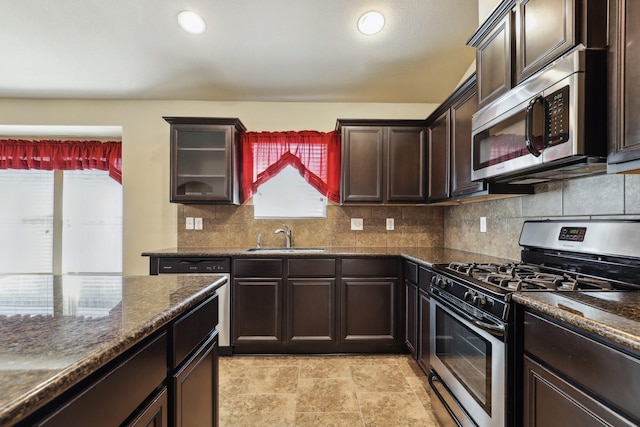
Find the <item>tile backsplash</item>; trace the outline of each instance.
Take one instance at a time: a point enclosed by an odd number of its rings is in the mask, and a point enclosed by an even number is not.
[[[600,175],[591,177],[536,185],[536,194],[512,198],[465,204],[447,207],[444,214],[445,247],[481,253],[516,260],[520,259],[521,246],[517,245],[524,220],[547,219],[594,219],[598,218],[615,219],[640,219],[640,175]],[[480,217],[487,217],[487,233],[480,232]]]
[[[292,231],[292,246],[305,247],[431,247],[443,246],[444,241],[444,207],[382,206],[345,206],[331,205],[327,206],[327,218],[319,219],[254,219],[253,205],[247,204],[241,206],[217,205],[178,205],[178,247],[256,247],[258,233],[262,235],[262,247],[284,247],[286,238],[281,234],[276,235],[274,231],[286,223]],[[203,217],[203,230],[185,230],[185,217]],[[351,231],[351,218],[363,218],[363,231]],[[394,218],[394,231],[386,231],[385,218]]]
[[[519,236],[523,222],[528,219],[597,218],[640,219],[640,175],[600,175],[592,177],[575,179],[537,185],[535,194],[510,198],[461,204],[447,207],[431,206],[328,206],[326,219],[294,219],[278,220],[254,219],[252,205],[233,206],[195,205],[178,205],[178,247],[255,247],[258,234],[262,234],[262,246],[267,247],[281,247],[285,245],[284,236],[273,233],[285,223],[292,229],[292,246],[304,247],[446,247],[516,260],[520,258]],[[185,217],[203,217],[203,231],[185,230]],[[364,227],[363,231],[351,231],[350,218],[363,218]],[[386,231],[385,218],[394,218],[395,230]],[[486,217],[487,233],[480,232],[480,217]]]

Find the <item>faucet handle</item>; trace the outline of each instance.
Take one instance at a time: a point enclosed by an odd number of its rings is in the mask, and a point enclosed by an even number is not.
[[[256,246],[257,248],[261,248],[261,239],[262,235],[260,232],[257,237],[257,244]]]

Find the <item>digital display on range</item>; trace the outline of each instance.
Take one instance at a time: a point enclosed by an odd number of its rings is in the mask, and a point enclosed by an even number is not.
[[[586,235],[587,227],[561,227],[559,238],[560,241],[571,241],[580,242],[584,241],[585,235]]]

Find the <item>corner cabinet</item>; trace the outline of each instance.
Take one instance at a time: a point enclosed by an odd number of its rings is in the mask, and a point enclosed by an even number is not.
[[[365,120],[339,119],[336,128],[342,134],[342,155],[341,200],[343,204],[389,204],[400,203],[421,204],[425,202],[426,172],[426,130],[424,120]]]
[[[448,199],[450,195],[450,142],[451,138],[450,131],[451,127],[450,123],[451,117],[448,109],[433,122],[428,126],[429,132],[429,172],[428,201],[435,201]]]
[[[167,117],[163,117],[170,125],[171,138],[170,173],[170,201],[174,203],[199,203],[240,204],[240,167],[241,163],[239,137],[246,129],[239,119],[233,118]]]
[[[610,39],[611,43],[608,60],[609,68],[609,100],[608,104],[609,118],[609,141],[608,172],[623,172],[632,171],[636,173],[640,172],[640,123],[637,119],[640,114],[640,84],[637,78],[637,71],[640,67],[640,29],[637,24],[640,20],[640,2],[632,0],[610,0]]]
[[[472,156],[472,141],[471,137],[472,117],[478,108],[478,101],[476,79],[475,73],[459,86],[426,120],[428,131],[428,202],[443,204],[457,203],[462,200],[467,199],[492,198],[533,193],[533,186],[529,185],[500,184],[471,180]]]

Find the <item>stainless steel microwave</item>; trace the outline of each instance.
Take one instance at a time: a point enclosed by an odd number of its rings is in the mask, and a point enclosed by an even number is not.
[[[479,111],[472,117],[472,179],[525,184],[568,178],[606,171],[606,52],[602,50],[591,50],[580,46],[532,76]]]

